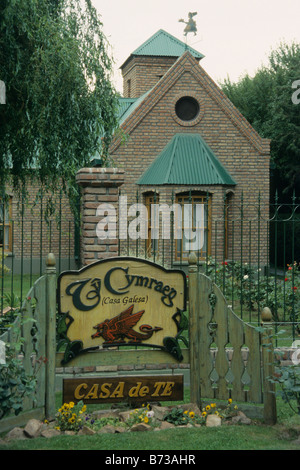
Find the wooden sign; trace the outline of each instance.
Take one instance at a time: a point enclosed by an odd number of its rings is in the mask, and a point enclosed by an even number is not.
[[[169,376],[139,376],[111,377],[101,378],[97,377],[91,378],[69,378],[63,380],[63,402],[65,403],[82,401],[86,404],[133,402],[174,401],[179,401],[183,400],[183,375],[171,375]]]
[[[183,271],[165,269],[159,265],[146,260],[128,257],[118,257],[99,261],[78,271],[68,271],[61,274],[58,280],[58,302],[59,314],[58,333],[60,337],[59,347],[65,346],[64,364],[79,354],[95,349],[121,346],[139,346],[159,348],[172,354],[178,361],[182,360],[182,355],[178,340],[186,341],[182,333],[187,327],[187,319],[184,314],[186,307],[186,277]]]

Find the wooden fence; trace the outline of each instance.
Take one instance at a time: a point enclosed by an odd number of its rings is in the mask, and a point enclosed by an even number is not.
[[[56,276],[55,261],[53,257],[49,255],[46,261],[46,273],[38,279],[28,293],[21,310],[15,321],[16,328],[10,327],[0,338],[5,343],[13,344],[20,339],[16,336],[21,336],[24,340],[18,353],[18,357],[27,376],[33,376],[36,381],[35,391],[32,396],[24,398],[22,412],[16,416],[11,414],[0,421],[0,433],[8,430],[15,426],[23,426],[30,418],[42,419],[55,416],[55,360],[56,338]]]

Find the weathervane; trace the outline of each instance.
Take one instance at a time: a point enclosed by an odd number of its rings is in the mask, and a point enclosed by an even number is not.
[[[197,12],[189,12],[188,15],[189,18],[187,22],[182,19],[179,19],[179,22],[182,22],[186,24],[186,26],[184,30],[184,34],[186,37],[188,33],[194,32],[194,34],[195,36],[197,32],[197,28],[195,20],[192,18],[197,15]]]

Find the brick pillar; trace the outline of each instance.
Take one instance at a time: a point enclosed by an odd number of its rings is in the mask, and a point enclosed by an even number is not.
[[[102,240],[98,238],[96,231],[97,223],[105,216],[97,216],[96,213],[100,204],[112,204],[118,211],[119,188],[124,182],[124,170],[112,168],[84,168],[79,170],[76,176],[76,180],[82,190],[82,205],[81,250],[81,264],[86,265],[90,264],[98,260],[118,255],[118,238]]]

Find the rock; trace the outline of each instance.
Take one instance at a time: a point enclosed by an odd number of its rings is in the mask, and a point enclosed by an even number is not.
[[[30,419],[26,425],[24,429],[24,431],[25,435],[31,438],[35,438],[35,437],[39,436],[40,432],[42,428],[43,424],[41,421],[34,419]]]
[[[152,429],[151,426],[145,423],[137,423],[131,427],[130,431],[135,432],[143,432],[148,431]]]
[[[103,426],[98,432],[98,434],[101,433],[99,434],[106,433],[115,433],[116,431],[116,427],[108,424],[108,425]]]
[[[166,421],[162,421],[159,429],[162,430],[174,428],[176,426],[172,423],[170,423]]]
[[[40,434],[42,437],[49,438],[57,436],[61,434],[57,429],[51,428],[46,429],[42,430]]]
[[[170,408],[168,407],[163,407],[155,405],[153,405],[150,410],[154,412],[154,418],[159,421],[163,421],[164,417],[170,410]]]
[[[221,420],[220,416],[213,414],[209,415],[208,415],[206,419],[206,426],[208,427],[212,427],[221,426]]]
[[[127,431],[127,429],[123,426],[116,426],[115,428],[115,432],[118,433],[123,433]]]
[[[19,427],[16,427],[9,431],[6,436],[6,440],[23,439],[27,439],[27,437],[24,433],[24,431],[23,429]]]
[[[127,410],[129,411],[120,412],[119,415],[120,419],[124,422],[125,422],[130,418],[130,414],[134,412],[134,410]]]
[[[92,435],[96,434],[96,431],[95,431],[87,426],[82,426],[84,427],[80,429],[78,433],[78,435]]]
[[[246,416],[243,412],[239,411],[238,411],[237,415],[233,417],[231,421],[233,425],[234,424],[242,424],[247,425],[251,424],[251,419]]]
[[[196,414],[194,415],[200,416],[201,414],[201,412],[198,406],[199,405],[197,405],[193,403],[191,403],[187,404],[179,405],[178,408],[182,409],[184,411],[194,412]]]

